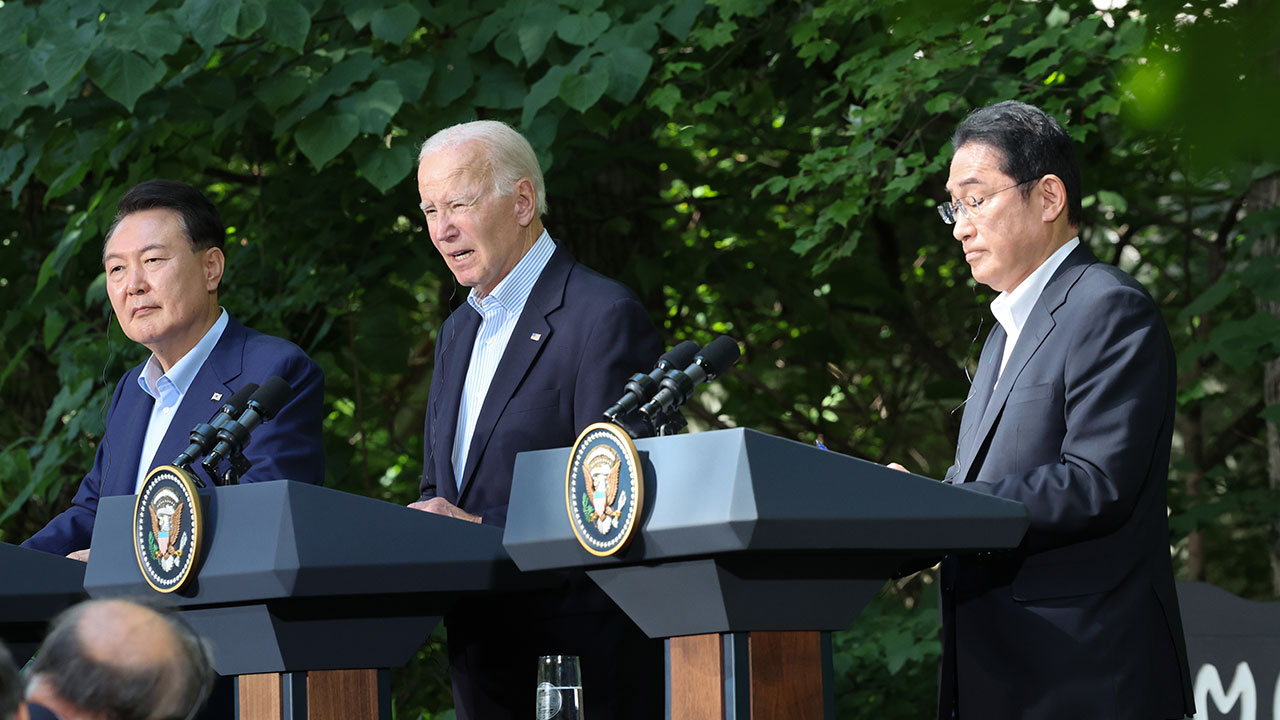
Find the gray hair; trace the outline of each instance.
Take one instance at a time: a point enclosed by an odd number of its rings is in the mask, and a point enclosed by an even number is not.
[[[18,708],[23,698],[22,687],[15,664],[11,655],[4,643],[0,641],[0,720],[13,720],[16,716]]]
[[[438,131],[424,142],[419,153],[419,164],[429,155],[440,150],[477,141],[484,147],[488,162],[487,173],[496,193],[501,196],[508,196],[513,192],[515,184],[522,178],[528,178],[534,187],[539,218],[548,212],[544,178],[533,148],[525,137],[505,123],[491,120],[479,120],[455,125]]]
[[[210,693],[214,677],[207,648],[191,630],[168,614],[152,610],[167,627],[173,639],[171,660],[140,667],[120,667],[91,658],[84,648],[79,629],[86,610],[105,602],[120,603],[120,601],[85,601],[61,613],[54,621],[29,673],[29,687],[44,683],[61,698],[75,707],[100,713],[109,720],[164,720],[195,717]]]

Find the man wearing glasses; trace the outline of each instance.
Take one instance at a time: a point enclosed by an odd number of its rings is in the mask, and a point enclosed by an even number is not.
[[[1096,258],[1077,236],[1081,215],[1080,176],[1069,138],[1053,117],[1024,103],[1004,102],[974,112],[956,129],[947,189],[952,199],[937,208],[962,248],[975,280],[1000,293],[991,306],[998,323],[987,338],[965,407],[956,456],[944,482],[1025,504],[1031,524],[1021,545],[1011,552],[945,558],[941,583],[944,648],[940,692],[940,717],[988,720],[1002,718],[1182,718],[1195,710],[1169,554],[1166,488],[1175,399],[1175,361],[1169,334],[1152,299],[1134,278]]]

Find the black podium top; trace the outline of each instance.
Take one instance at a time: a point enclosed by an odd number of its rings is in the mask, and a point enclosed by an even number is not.
[[[183,606],[233,604],[282,598],[413,594],[450,598],[457,594],[509,589],[528,583],[503,550],[501,530],[317,486],[283,480],[217,488],[200,492],[206,509],[205,554],[192,587],[165,596],[149,590],[138,567],[130,533],[134,496],[106,497],[101,500],[84,587],[95,598],[151,594],[159,604]]]
[[[595,557],[580,547],[569,524],[563,491],[569,448],[522,453],[517,458],[511,500],[512,512],[504,537],[507,550],[522,570],[627,565],[685,558],[741,554],[812,553],[871,556],[899,560],[1015,547],[1025,532],[1028,517],[1022,504],[973,492],[855,458],[743,428],[636,441],[645,475],[645,506],[637,538],[627,549],[612,557]]]
[[[10,648],[17,662],[24,663],[32,654],[42,640],[47,623],[59,612],[84,598],[83,580],[86,568],[85,563],[63,557],[0,542],[0,601],[0,636]]]

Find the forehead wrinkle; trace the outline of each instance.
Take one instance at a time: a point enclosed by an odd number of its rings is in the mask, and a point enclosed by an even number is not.
[[[168,250],[169,248],[163,244],[153,242],[135,251],[130,254],[143,254],[157,250]],[[104,253],[103,257],[104,261],[112,259],[124,258],[128,253],[114,252]]]

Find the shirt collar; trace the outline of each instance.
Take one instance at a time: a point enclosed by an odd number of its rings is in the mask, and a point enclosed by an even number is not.
[[[1078,236],[1073,238],[1057,250],[1012,291],[1003,292],[991,303],[991,310],[996,319],[1010,336],[1020,332],[1043,290],[1058,267],[1079,244]]]
[[[484,299],[479,298],[476,289],[472,288],[466,301],[482,315],[484,307],[495,301],[509,314],[518,314],[522,311],[538,278],[555,250],[555,244],[550,237],[545,228],[537,240],[516,265]]]
[[[225,309],[221,309],[220,316],[197,344],[180,359],[165,373],[154,354],[148,359],[137,381],[141,388],[155,399],[159,399],[160,395],[159,384],[162,379],[167,379],[178,391],[180,395],[185,395],[199,370],[203,365],[220,339],[229,321],[229,316]]]

